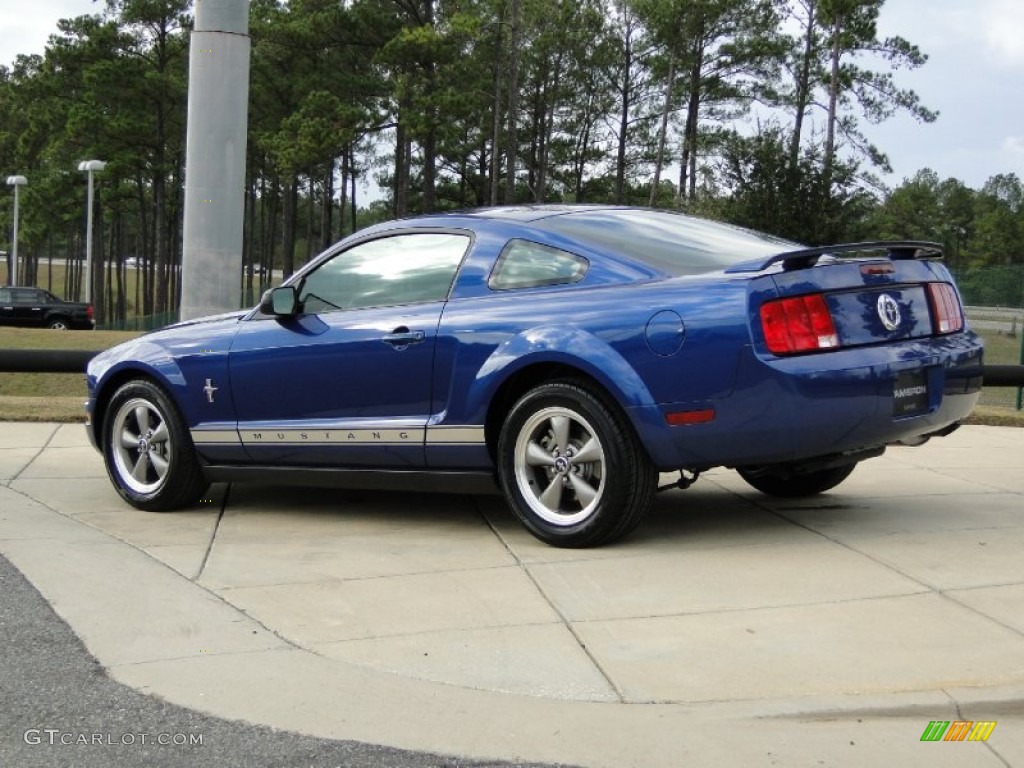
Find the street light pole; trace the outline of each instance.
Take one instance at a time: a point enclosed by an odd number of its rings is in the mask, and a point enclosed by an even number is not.
[[[86,217],[86,283],[85,304],[92,304],[92,279],[91,274],[93,238],[93,171],[102,171],[107,163],[97,160],[87,160],[79,163],[78,170],[88,172],[87,206]]]
[[[19,175],[7,177],[6,182],[9,185],[14,187],[13,234],[10,281],[11,286],[17,286],[18,282],[17,276],[18,268],[18,239],[19,217],[19,187],[27,184],[26,177]]]
[[[194,23],[190,37],[188,103],[184,200],[180,320],[189,320],[238,308],[242,302],[241,285],[250,48],[249,27],[249,0],[205,0],[196,4]]]

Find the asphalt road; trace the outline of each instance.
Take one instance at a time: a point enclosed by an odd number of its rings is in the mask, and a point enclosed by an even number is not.
[[[139,768],[146,766],[193,768],[239,766],[250,768],[411,767],[419,768],[515,765],[538,765],[518,763],[481,763],[354,742],[325,740],[212,717],[151,698],[113,681],[30,583],[0,555],[0,766],[31,768],[70,766],[77,768]]]

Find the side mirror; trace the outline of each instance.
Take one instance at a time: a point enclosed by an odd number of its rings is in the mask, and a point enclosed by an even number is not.
[[[297,292],[293,286],[283,286],[270,289],[264,293],[261,300],[260,309],[262,313],[282,317],[294,317],[299,312]]]

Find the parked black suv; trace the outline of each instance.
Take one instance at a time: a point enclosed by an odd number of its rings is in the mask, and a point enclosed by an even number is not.
[[[30,287],[0,287],[0,325],[8,325],[30,327],[44,327],[54,329],[73,329],[92,330],[95,325],[92,306],[84,303],[62,301],[46,290]]]

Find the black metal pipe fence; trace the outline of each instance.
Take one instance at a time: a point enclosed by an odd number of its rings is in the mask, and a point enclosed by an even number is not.
[[[71,350],[0,349],[0,372],[83,373],[89,360],[100,351]],[[983,387],[1024,387],[1024,365],[984,365],[983,370]]]
[[[1,349],[0,354],[0,372],[49,373],[84,373],[88,361],[100,351],[71,350]]]

